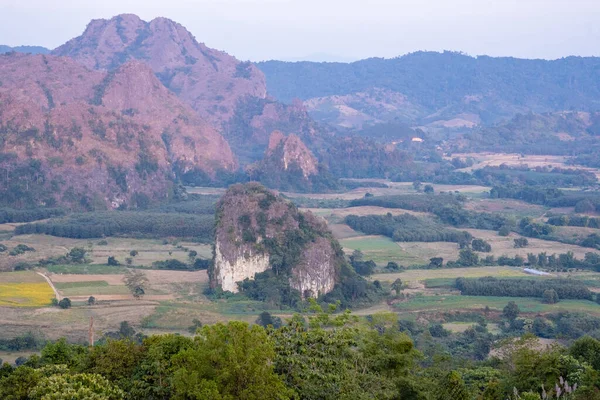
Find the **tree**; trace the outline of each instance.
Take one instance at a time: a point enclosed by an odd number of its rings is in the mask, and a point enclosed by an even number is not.
[[[575,204],[575,212],[578,213],[591,213],[596,211],[596,208],[593,202],[588,199],[585,199],[580,201]]]
[[[82,248],[77,247],[72,249],[68,252],[68,256],[73,262],[80,263],[85,261],[86,250]]]
[[[190,334],[195,334],[199,328],[201,328],[203,325],[201,321],[197,319],[193,319],[192,321],[192,325],[188,328],[188,332],[192,333]]]
[[[397,295],[401,292],[403,285],[402,279],[398,278],[392,283],[391,287],[396,293]]]
[[[441,268],[443,265],[443,258],[441,257],[435,257],[430,259],[430,263],[429,266],[433,268]]]
[[[413,185],[414,190],[418,191],[419,192],[420,192],[422,187],[422,183],[419,181],[414,181],[412,185]]]
[[[107,262],[108,265],[111,266],[117,266],[121,264],[116,260],[116,258],[114,256],[109,256]]]
[[[397,271],[401,268],[400,267],[396,262],[390,261],[389,261],[385,268],[386,270],[393,271]]]
[[[272,340],[267,335],[263,327],[256,325],[249,326],[246,322],[234,321],[227,324],[220,323],[210,326],[204,326],[195,338],[193,347],[182,351],[174,357],[173,392],[175,398],[188,399],[213,399],[280,400],[291,398],[292,393],[275,372],[273,362],[276,356]]]
[[[435,400],[470,400],[472,397],[459,373],[455,371],[451,371],[439,381],[437,392],[435,396]]]
[[[44,400],[48,399],[57,400],[121,400],[125,398],[124,392],[115,386],[107,379],[100,375],[83,373],[84,374],[67,374],[53,375],[48,377],[42,378],[36,386],[31,391],[28,398],[32,400]]]
[[[257,324],[264,327],[273,326],[274,328],[278,328],[281,327],[282,323],[281,319],[278,317],[273,317],[269,312],[265,311],[260,314],[256,321],[256,325]]]
[[[70,299],[65,297],[58,302],[58,306],[63,309],[67,309],[71,307],[71,301]]]
[[[195,258],[196,258],[198,254],[197,251],[193,250],[192,250],[188,252],[188,257],[191,263],[192,262],[193,262]]]
[[[548,289],[543,292],[543,302],[547,304],[555,304],[559,302],[559,298],[557,292],[553,289]]]
[[[129,254],[131,257],[135,257],[140,253],[136,250],[131,250]]]
[[[87,303],[91,306],[91,305],[95,305],[96,303],[96,298],[94,296],[90,296],[88,299]]]
[[[504,307],[503,312],[503,316],[510,320],[515,320],[518,316],[520,312],[520,310],[518,306],[514,301],[511,301]]]
[[[144,295],[149,281],[145,274],[139,270],[129,270],[125,276],[124,275],[123,281],[130,291],[135,298],[138,299]]]
[[[489,243],[482,239],[473,239],[472,243],[471,244],[473,250],[480,252],[489,252],[493,249]]]
[[[499,233],[499,236],[503,236],[504,237],[509,236],[510,232],[510,228],[508,226],[504,225],[499,229],[498,235]]]
[[[432,185],[428,184],[426,186],[425,184],[424,190],[423,188],[424,193],[428,194],[432,194],[434,193],[434,189]]]
[[[363,252],[359,249],[357,249],[353,251],[353,252],[350,256],[350,263],[363,261],[364,257],[364,256]]]
[[[479,256],[474,252],[470,249],[464,249],[459,252],[459,258],[458,263],[463,266],[473,266],[478,264],[479,260]]]
[[[125,258],[125,260],[127,265],[132,265],[133,261],[133,258],[129,257]]]
[[[514,248],[523,248],[527,247],[529,243],[527,238],[522,238],[522,237],[520,238],[515,238],[514,241]]]

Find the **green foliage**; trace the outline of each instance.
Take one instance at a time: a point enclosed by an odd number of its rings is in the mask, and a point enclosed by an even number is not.
[[[481,239],[473,239],[472,243],[471,241],[471,246],[474,251],[483,252],[491,252],[492,248],[490,244],[487,242]]]
[[[61,208],[44,208],[22,209],[18,209],[0,208],[0,223],[29,222],[65,215],[66,211]]]
[[[376,234],[386,236],[391,238],[395,241],[411,241],[432,242],[443,241],[456,243],[472,239],[469,233],[446,228],[441,225],[424,218],[420,218],[409,214],[404,214],[396,216],[389,215],[376,215],[362,216],[350,215],[345,218],[345,223],[354,229],[370,235]]]
[[[67,309],[71,307],[71,301],[70,299],[65,297],[58,302],[58,306],[62,309]]]
[[[18,226],[15,231],[16,234],[25,234],[40,233],[63,237],[78,238],[95,238],[115,236],[152,237],[193,237],[200,241],[208,242],[212,240],[214,221],[214,215],[196,215],[169,213],[137,212],[122,211],[118,212],[101,212],[73,214],[63,219],[58,219],[43,223],[27,224]]]
[[[30,400],[121,400],[125,399],[125,394],[108,380],[97,374],[63,374],[42,378],[39,382],[29,393]]]
[[[578,299],[593,300],[593,293],[582,282],[574,280],[556,279],[503,279],[491,277],[486,277],[477,279],[457,278],[455,285],[462,295],[522,297],[536,297],[546,299],[545,291],[555,291],[552,295],[554,300],[563,299]]]
[[[209,399],[276,399],[280,400],[293,397],[293,392],[285,386],[282,380],[274,371],[273,362],[276,355],[273,344],[263,328],[256,325],[250,326],[242,322],[231,322],[226,325],[219,324],[203,327],[195,338],[193,347],[182,351],[174,359],[173,387],[175,399]]]
[[[9,253],[10,256],[15,256],[23,254],[26,252],[34,252],[35,250],[34,248],[24,244],[19,244],[13,248]]]
[[[520,312],[518,305],[515,302],[511,301],[504,307],[503,312],[503,316],[510,320],[515,320],[518,316]]]

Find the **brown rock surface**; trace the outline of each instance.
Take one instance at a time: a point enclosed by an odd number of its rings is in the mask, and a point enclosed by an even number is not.
[[[232,116],[238,100],[246,96],[266,98],[266,87],[264,75],[251,63],[242,62],[223,52],[209,48],[195,39],[192,34],[181,25],[166,18],[157,18],[149,22],[144,21],[132,14],[123,14],[107,20],[101,19],[91,21],[82,35],[55,49],[51,54],[71,57],[91,69],[113,70],[129,60],[136,59],[148,64],[163,84],[196,110],[199,115],[218,127]]]
[[[0,168],[6,171],[6,178],[0,184],[0,193],[18,196],[17,185],[31,198],[18,200],[36,203],[51,201],[62,203],[86,203],[85,207],[105,205],[115,207],[129,201],[135,193],[143,193],[152,199],[165,198],[170,187],[173,165],[182,170],[200,169],[210,176],[220,169],[233,170],[237,165],[227,143],[219,133],[164,87],[144,63],[130,62],[111,72],[92,71],[68,58],[51,56],[11,54],[0,57],[0,154]],[[37,172],[22,169],[34,159]]]

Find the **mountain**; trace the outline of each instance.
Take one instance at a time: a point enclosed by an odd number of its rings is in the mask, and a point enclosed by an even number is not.
[[[313,154],[297,135],[291,134],[287,137],[279,131],[273,131],[270,138],[268,147],[262,160],[248,167],[248,174],[251,180],[256,180],[269,187],[289,191],[312,192],[324,192],[339,188],[339,184],[319,162]]]
[[[237,292],[240,288],[251,297],[258,296],[259,291],[268,290],[272,294],[275,287],[287,287],[282,293],[288,293],[287,298],[282,301],[289,304],[294,299],[314,297],[330,292],[339,280],[342,267],[345,263],[344,255],[338,242],[334,239],[325,222],[309,212],[305,213],[301,212],[291,203],[275,195],[257,183],[232,185],[218,203],[213,265],[209,271],[211,287],[220,287],[225,291]]]
[[[12,47],[4,45],[0,45],[0,54],[6,54],[4,53],[14,52],[34,54],[49,54],[51,50],[44,47],[38,46],[20,46]]]
[[[453,138],[445,144],[451,151],[497,151],[535,154],[580,155],[600,151],[600,112],[561,111],[557,112],[535,114],[537,113],[518,114],[508,121],[490,126],[480,127]]]
[[[146,64],[133,60],[110,72],[93,71],[67,57],[10,53],[0,57],[0,168],[6,178],[0,182],[0,203],[20,207],[59,203],[87,209],[133,206],[141,207],[151,201],[165,199],[169,196],[175,175],[199,169],[210,180],[221,170],[232,171],[238,167],[227,143],[217,131],[163,86]]]
[[[268,98],[264,75],[253,63],[240,61],[226,53],[210,48],[199,42],[180,24],[165,18],[159,18],[147,22],[134,15],[124,14],[107,20],[103,19],[91,21],[82,35],[55,49],[51,54],[70,57],[91,69],[111,71],[129,60],[135,59],[147,64],[166,87],[194,109],[200,116],[208,121],[225,136],[242,165],[247,165],[260,159],[267,147],[270,134],[274,130],[280,130],[288,134],[311,135],[315,133],[314,124],[303,107],[283,104]]]
[[[393,59],[373,58],[350,63],[329,63],[268,61],[256,64],[266,75],[269,93],[279,100],[288,102],[295,98],[303,99],[309,107],[320,99],[332,96],[356,96],[360,93],[376,90],[383,90],[380,102],[394,107],[400,97],[405,99],[411,122],[417,125],[425,125],[439,122],[450,126],[495,123],[509,119],[517,113],[535,112],[539,113],[572,109],[584,111],[594,111],[600,108],[600,57],[570,57],[552,61],[509,58],[497,58],[485,56],[472,57],[459,53],[417,52]],[[383,111],[368,115],[376,119],[385,120],[386,107],[380,107]],[[361,108],[350,107],[362,112]]]
[[[304,104],[311,116],[315,119],[334,126],[342,128],[361,129],[363,126],[392,121],[404,121],[409,122],[417,120],[425,111],[421,108],[410,103],[404,95],[387,89],[371,88],[363,92],[359,92],[343,95],[336,95],[314,98],[305,101]]]
[[[223,52],[209,48],[195,39],[182,25],[165,18],[157,18],[149,22],[144,21],[132,14],[123,14],[107,20],[103,19],[93,20],[89,23],[82,35],[69,41],[51,52],[55,56],[69,56],[91,69],[113,70],[129,60],[136,59],[148,64],[164,85],[195,109],[201,116],[216,126],[227,120],[232,116],[238,99],[248,96],[262,98],[266,97],[266,88],[263,74],[250,62],[242,62]]]

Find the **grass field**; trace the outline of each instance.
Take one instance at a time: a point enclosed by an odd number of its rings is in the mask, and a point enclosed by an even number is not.
[[[521,269],[512,267],[499,267],[494,267],[453,268],[431,269],[412,269],[397,273],[384,273],[372,275],[370,279],[374,280],[378,280],[382,282],[392,282],[399,278],[405,282],[420,282],[433,279],[453,279],[460,277],[476,278],[489,276],[500,277],[529,277],[530,275],[525,274]]]
[[[55,274],[92,274],[96,275],[113,274],[123,274],[126,270],[126,268],[121,266],[95,265],[93,264],[84,264],[80,265],[51,265],[47,267],[48,271]]]
[[[10,306],[11,307],[40,307],[49,305],[54,297],[54,293],[52,289],[44,279],[44,278],[33,272],[26,271],[20,272],[10,272],[0,273],[0,307]]]
[[[108,238],[103,241],[99,239],[74,239],[57,237],[46,235],[18,235],[2,242],[8,247],[12,248],[19,244],[25,244],[34,248],[35,252],[30,252],[17,256],[9,256],[8,252],[0,253],[0,270],[6,269],[20,261],[35,263],[42,259],[66,255],[73,247],[81,247],[87,250],[87,256],[93,264],[105,264],[109,256],[114,256],[121,264],[125,264],[125,260],[130,257],[130,252],[135,249],[139,254],[132,258],[132,266],[151,266],[152,262],[170,259],[176,259],[184,262],[188,261],[188,250],[195,250],[200,258],[212,258],[212,250],[210,245],[187,242],[172,241],[165,244],[162,240],[154,239]]]
[[[366,260],[373,260],[379,265],[385,266],[390,261],[394,261],[401,265],[407,266],[425,263],[424,258],[413,255],[406,251],[397,243],[386,237],[372,235],[374,236],[361,236],[340,240],[340,243],[347,253],[352,253],[353,250],[359,250],[363,252]]]
[[[600,315],[600,305],[590,301],[580,300],[561,300],[558,304],[543,304],[540,299],[534,298],[510,297],[464,296],[458,295],[441,295],[439,296],[415,296],[405,301],[393,305],[394,310],[400,312],[433,311],[466,310],[481,310],[488,306],[491,310],[502,311],[508,302],[513,301],[519,306],[521,312],[530,313],[557,312],[565,311],[574,312],[581,312]]]

